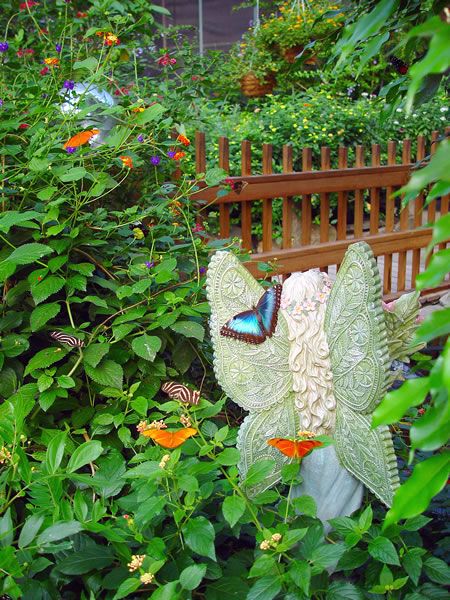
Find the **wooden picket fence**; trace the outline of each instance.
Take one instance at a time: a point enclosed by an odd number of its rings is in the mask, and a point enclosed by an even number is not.
[[[252,251],[251,260],[245,264],[252,273],[259,276],[263,274],[258,268],[258,262],[268,262],[275,267],[273,273],[285,275],[292,272],[314,268],[326,269],[333,278],[349,244],[362,239],[370,244],[379,264],[385,297],[394,297],[406,290],[413,289],[417,276],[430,260],[425,258],[425,250],[431,239],[431,226],[437,218],[449,212],[449,195],[432,201],[427,206],[423,193],[402,210],[400,198],[391,195],[409,180],[412,170],[430,154],[435,153],[440,133],[435,131],[428,142],[422,135],[417,138],[417,151],[413,161],[411,154],[411,140],[407,139],[401,143],[401,162],[397,162],[397,143],[392,141],[387,144],[387,164],[381,164],[381,148],[379,144],[372,144],[369,166],[364,146],[356,146],[354,166],[348,164],[348,150],[345,146],[338,149],[337,168],[331,168],[331,152],[329,147],[321,147],[320,170],[313,170],[313,156],[310,147],[302,150],[302,171],[295,173],[292,146],[287,144],[282,147],[282,173],[273,173],[273,148],[271,144],[263,144],[261,174],[252,174],[252,148],[249,141],[241,141],[241,174],[230,174],[230,182],[236,182],[239,189],[226,195],[217,195],[220,187],[202,189],[193,196],[203,208],[202,215],[212,208],[219,211],[218,238],[228,238],[237,231],[245,249]],[[207,146],[204,133],[197,132],[195,142],[197,173],[204,173],[206,169]],[[282,202],[282,247],[275,247],[273,237],[273,202]],[[222,136],[219,140],[217,165],[230,173],[229,139]],[[262,240],[252,239],[252,205],[261,201]],[[330,226],[330,199],[333,194],[335,203],[334,226]],[[318,206],[317,211],[321,226],[313,224],[313,197]],[[371,206],[368,216],[364,210],[364,204]],[[315,227],[318,240],[311,239]],[[237,225],[231,226],[231,217]]]

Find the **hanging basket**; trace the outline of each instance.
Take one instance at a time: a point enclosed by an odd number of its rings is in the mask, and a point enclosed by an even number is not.
[[[276,83],[275,76],[272,74],[268,74],[261,80],[252,72],[247,72],[240,80],[241,90],[244,95],[248,97],[261,97],[272,92]]]
[[[300,45],[296,45],[289,48],[284,49],[282,52],[283,57],[286,61],[290,63],[294,63],[298,54],[303,51],[304,47],[304,46]]]

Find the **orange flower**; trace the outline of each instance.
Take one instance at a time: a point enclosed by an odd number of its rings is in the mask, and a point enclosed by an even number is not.
[[[177,161],[185,157],[185,152],[179,151],[175,153],[173,157],[174,160]]]
[[[181,134],[177,137],[177,141],[179,142],[186,147],[190,145],[190,140],[185,136]]]
[[[107,32],[104,36],[104,41],[105,45],[111,46],[115,44],[120,44],[120,41],[118,37],[114,34],[110,32]]]
[[[133,168],[133,162],[131,157],[127,156],[120,156],[119,158],[121,159],[123,166],[125,166],[131,169]]]
[[[130,109],[135,113],[139,113],[144,112],[145,108],[143,107],[137,107]]]
[[[303,106],[308,107],[312,106],[311,105],[310,103],[303,103]]]
[[[71,147],[75,148],[85,144],[94,136],[101,132],[99,129],[94,129],[86,131],[77,134],[73,136],[64,144],[63,148]]]
[[[58,58],[47,58],[43,60],[45,64],[51,66],[55,66],[59,65],[60,61]]]

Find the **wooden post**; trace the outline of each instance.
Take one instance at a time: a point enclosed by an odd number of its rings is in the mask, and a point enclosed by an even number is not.
[[[272,199],[263,199],[262,223],[263,229],[263,236],[262,243],[263,251],[268,251],[272,250]],[[263,174],[271,174],[273,170],[272,162],[273,152],[272,144],[263,143],[263,159],[262,170]]]
[[[379,228],[380,196],[380,188],[371,188],[370,193],[370,202],[371,206],[370,211],[370,236],[378,233]],[[381,149],[379,144],[372,144],[372,166],[376,167],[380,166]]]
[[[399,253],[398,266],[398,270],[397,291],[401,291],[405,290],[406,284],[406,276],[407,254],[406,250]],[[402,150],[402,164],[411,164],[411,140],[407,139],[403,141]],[[409,227],[409,207],[407,204],[405,207],[401,208],[399,225],[401,231],[407,230]]]
[[[363,227],[364,205],[364,190],[355,190],[354,213],[354,238],[361,238],[363,235]],[[364,155],[364,146],[360,145],[356,145],[356,154],[355,167],[363,167],[365,162]]]
[[[251,227],[252,226],[251,219],[251,201],[243,201],[241,204],[241,229],[242,245],[245,250],[252,250]],[[251,175],[251,144],[247,139],[241,142],[241,176]]]
[[[282,241],[283,249],[291,248],[292,244],[292,219],[293,201],[291,197],[283,197],[282,210]],[[293,158],[292,145],[288,144],[284,144],[282,151],[282,166],[283,172],[293,172]]]
[[[395,199],[391,197],[394,190],[391,186],[386,188],[386,215],[385,232],[392,232],[394,228],[395,208]],[[387,294],[391,292],[392,284],[392,253],[384,255],[383,293]],[[394,165],[396,162],[396,144],[392,141],[388,141],[388,165]]]
[[[205,133],[197,131],[195,134],[195,152],[196,174],[205,173],[206,169],[206,150]]]
[[[448,194],[446,195],[441,197],[440,214],[441,217],[449,213],[450,195]],[[446,248],[447,244],[444,242],[439,245],[439,250],[442,250]],[[446,136],[450,136],[450,127],[446,127],[445,132]]]
[[[302,196],[301,232],[301,241],[302,245],[309,245],[311,241],[312,212],[311,211],[311,194],[306,194]],[[302,152],[302,171],[312,171],[312,152],[311,148],[304,148]]]
[[[230,203],[221,203],[219,206],[219,222],[220,236],[223,238],[230,238]],[[223,169],[229,174],[229,142],[228,138],[221,136],[219,139],[219,167]]]
[[[343,191],[338,193],[337,223],[337,239],[339,240],[346,239],[347,233],[347,192]],[[338,169],[347,169],[348,153],[347,148],[341,146],[338,150]]]
[[[424,197],[422,193],[414,200],[414,228],[422,227]],[[414,287],[415,285],[416,278],[420,271],[421,253],[421,249],[413,249],[412,264],[411,286]],[[424,136],[418,136],[417,141],[417,151],[416,160],[421,162],[425,157],[425,140]]]

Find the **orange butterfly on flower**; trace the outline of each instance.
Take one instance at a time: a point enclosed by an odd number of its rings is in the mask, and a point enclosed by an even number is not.
[[[297,433],[299,437],[305,437],[310,439],[297,440],[282,438],[272,438],[267,441],[267,444],[276,448],[283,454],[291,458],[302,458],[307,455],[315,448],[323,446],[323,442],[311,438],[316,435],[307,431],[301,431]]]
[[[99,129],[93,129],[91,130],[85,131],[77,134],[73,136],[64,144],[64,148],[70,147],[75,148],[83,145],[89,142],[90,139],[101,132]]]
[[[178,447],[191,437],[197,434],[197,429],[190,427],[186,427],[175,431],[171,431],[160,429],[148,429],[141,432],[143,436],[151,438],[156,443],[164,448],[173,449]]]

